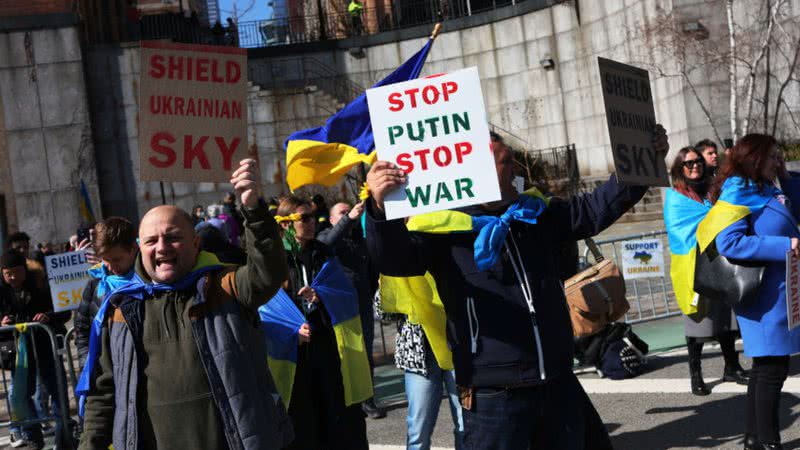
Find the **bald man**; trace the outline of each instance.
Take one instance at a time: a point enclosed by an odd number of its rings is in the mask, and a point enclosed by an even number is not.
[[[247,265],[241,266],[222,266],[214,255],[202,252],[189,214],[173,206],[160,206],[149,211],[143,218],[139,230],[140,254],[134,267],[140,281],[114,292],[107,300],[107,309],[100,309],[104,325],[98,337],[99,356],[93,363],[91,346],[85,374],[89,379],[85,407],[85,422],[80,449],[106,450],[111,443],[116,450],[160,449],[280,449],[287,445],[293,437],[290,423],[274,389],[258,324],[257,308],[273,296],[287,276],[286,261],[276,223],[259,197],[256,161],[244,159],[230,180],[241,199],[248,249]]]

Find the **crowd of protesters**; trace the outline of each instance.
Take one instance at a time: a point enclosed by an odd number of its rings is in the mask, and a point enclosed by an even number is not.
[[[144,215],[138,227],[120,216],[80,227],[66,250],[87,250],[94,265],[73,320],[82,376],[75,391],[82,399],[81,449],[231,448],[252,449],[368,449],[365,418],[386,416],[372,397],[346,402],[349,387],[332,309],[311,282],[335,256],[356,293],[364,348],[371,372],[375,317],[398,321],[396,363],[404,372],[408,402],[407,449],[429,449],[443,392],[449,401],[456,449],[612,449],[607,429],[573,373],[573,337],[562,286],[563,247],[606,229],[642,198],[648,187],[618,183],[615,176],[589,194],[548,201],[520,194],[512,183],[514,171],[511,151],[499,136],[492,133],[492,146],[502,197],[501,201],[460,209],[482,227],[459,233],[424,232],[401,220],[385,220],[383,198],[405,182],[405,173],[389,162],[377,161],[367,175],[368,197],[356,204],[338,203],[329,208],[321,195],[308,199],[292,195],[266,201],[260,197],[255,160],[244,160],[230,178],[235,190],[217,204],[196,206],[189,213],[173,206],[157,206]],[[745,449],[779,449],[778,404],[790,354],[800,352],[800,331],[787,331],[784,285],[786,251],[798,251],[795,180],[786,170],[773,137],[748,134],[727,153],[721,165],[714,143],[706,140],[677,152],[671,171],[674,192],[708,208],[735,189],[767,192],[762,208],[720,230],[714,239],[720,254],[740,260],[755,259],[767,264],[758,301],[735,309],[716,303],[687,318],[685,329],[693,394],[708,395],[699,363],[704,341],[720,341],[725,361],[724,380],[748,385]],[[53,430],[43,429],[39,422],[64,406],[54,394],[58,369],[47,339],[35,332],[0,336],[0,364],[12,373],[12,418],[23,425],[12,429],[12,448],[42,448],[45,433],[55,433],[57,449],[73,448],[72,435],[58,420]],[[11,234],[0,262],[0,315],[3,325],[39,321],[62,335],[71,313],[54,313],[43,259],[57,249],[44,242],[32,254],[27,234]],[[397,277],[431,276],[447,316],[447,342],[455,370],[442,369],[421,326],[405,316],[382,311],[378,274]],[[281,399],[259,322],[259,309],[282,288],[305,321],[298,330],[291,399]],[[740,332],[754,368],[749,372],[742,369],[733,343]],[[6,355],[3,341],[16,340],[14,351],[29,355],[25,369]],[[655,149],[667,156],[666,131],[659,126],[652,135]]]

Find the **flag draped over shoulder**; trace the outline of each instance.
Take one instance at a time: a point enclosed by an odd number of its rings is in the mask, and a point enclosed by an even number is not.
[[[375,160],[374,141],[366,95],[362,94],[328,119],[322,127],[307,129],[293,133],[286,141],[287,182],[291,190],[310,184],[317,184],[331,186],[338,182],[354,165],[361,163],[372,164]],[[425,46],[388,76],[372,87],[376,87],[416,79],[419,75],[433,42],[431,38]]]
[[[297,361],[299,341],[298,333],[301,327],[306,321],[304,316],[284,290],[280,289],[276,295],[258,309],[262,328],[267,341],[269,367],[275,381],[277,389],[287,408],[290,402]]]
[[[344,389],[345,404],[349,406],[367,400],[373,396],[373,385],[363,335],[363,330],[359,313],[358,302],[358,294],[348,279],[336,259],[329,259],[323,266],[311,284],[331,317],[338,348]]]
[[[761,211],[774,196],[782,192],[776,187],[769,184],[761,188],[753,182],[737,176],[729,178],[724,182],[719,199],[700,223],[697,230],[697,240],[701,253],[711,244],[720,232],[732,224],[752,214]]]
[[[671,263],[670,274],[678,305],[684,314],[691,315],[698,312],[698,304],[695,300],[694,281],[697,241],[696,234],[699,224],[706,216],[711,208],[710,202],[700,203],[672,189],[667,189],[664,205],[664,218],[671,254]]]

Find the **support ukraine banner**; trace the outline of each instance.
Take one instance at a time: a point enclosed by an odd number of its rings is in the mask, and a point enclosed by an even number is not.
[[[697,239],[696,235],[699,223],[706,217],[711,207],[709,202],[700,203],[672,189],[667,189],[664,204],[664,219],[670,248],[671,258],[670,274],[678,306],[685,315],[692,315],[698,312],[699,301],[694,290],[694,280],[697,251]]]
[[[335,184],[355,165],[361,163],[373,164],[376,159],[373,134],[365,92],[327,120],[325,126],[294,132],[286,141],[287,183],[292,191],[304,185],[315,184],[330,186]],[[378,87],[390,84],[416,79],[420,73],[433,42],[432,37],[423,48],[388,76],[372,87]]]

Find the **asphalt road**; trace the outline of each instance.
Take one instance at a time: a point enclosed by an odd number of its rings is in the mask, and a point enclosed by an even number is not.
[[[594,374],[579,375],[580,379],[610,431],[615,449],[623,450],[702,449],[741,449],[744,417],[745,386],[719,382],[724,368],[721,355],[718,347],[705,349],[703,365],[706,382],[712,386],[712,394],[706,397],[698,397],[690,394],[687,360],[685,348],[652,357],[649,363],[649,372],[635,379],[620,381],[600,379]],[[785,386],[781,406],[782,437],[785,449],[800,449],[800,429],[796,423],[800,410],[800,357],[794,357],[790,377]],[[396,401],[385,420],[368,420],[368,431],[371,447],[380,450],[403,449],[405,440],[405,404]],[[447,404],[443,401],[433,439],[434,448],[453,449],[452,424]],[[743,365],[749,366],[749,362],[742,357]]]

